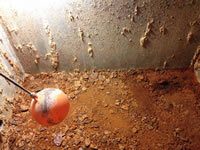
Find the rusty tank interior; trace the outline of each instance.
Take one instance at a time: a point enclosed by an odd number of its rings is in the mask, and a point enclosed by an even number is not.
[[[67,94],[71,105],[69,115],[60,123],[51,127],[42,126],[33,120],[29,110],[32,98],[4,79],[0,77],[0,149],[7,150],[117,150],[200,150],[200,144],[200,23],[200,1],[196,0],[100,0],[28,0],[0,0],[0,72],[16,81],[31,91],[36,92],[46,88],[59,88]]]

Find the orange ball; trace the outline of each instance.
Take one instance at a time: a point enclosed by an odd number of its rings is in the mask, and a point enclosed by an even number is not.
[[[50,88],[46,88],[36,94],[37,96],[37,98],[32,100],[30,109],[32,116],[33,119],[40,124],[45,126],[49,126],[57,124],[63,121],[68,114],[69,113],[70,105],[67,95],[65,93],[58,89]]]

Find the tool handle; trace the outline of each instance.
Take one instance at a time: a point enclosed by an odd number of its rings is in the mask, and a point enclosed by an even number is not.
[[[21,89],[27,93],[32,97],[35,98],[36,96],[36,95],[32,93],[17,83],[3,74],[1,73],[0,72],[0,76],[4,77],[5,79],[9,81],[13,84]]]

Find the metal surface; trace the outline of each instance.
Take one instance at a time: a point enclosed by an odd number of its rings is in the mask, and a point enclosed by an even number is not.
[[[19,82],[23,80],[24,72],[22,67],[12,47],[5,31],[0,24],[0,72],[1,72],[10,77],[18,81]],[[15,96],[16,87],[11,84],[1,77],[0,80],[0,107],[1,115],[0,113],[0,118],[1,120],[3,116],[7,116],[7,117],[12,114],[11,113],[12,109],[11,109],[14,96]]]
[[[110,69],[133,68],[183,68],[189,66],[192,57],[200,41],[199,24],[200,1],[194,0],[173,1],[165,0],[127,0],[123,1],[119,0],[100,1],[96,0],[62,0],[58,2],[54,0],[44,1],[25,1],[21,0],[17,1],[7,0],[8,1],[0,0],[0,13],[2,17],[2,21],[5,28],[13,45],[16,49],[16,53],[26,72],[33,73],[44,71],[61,70],[69,71],[77,68],[82,69],[90,69],[94,68],[103,69],[110,68]],[[52,51],[52,56],[45,58],[50,51]]]

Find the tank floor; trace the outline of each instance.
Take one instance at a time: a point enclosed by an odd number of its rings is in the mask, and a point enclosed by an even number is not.
[[[71,103],[71,109],[69,117],[57,126],[49,127],[43,127],[32,120],[28,109],[31,101],[28,96],[20,92],[14,103],[14,107],[12,119],[8,122],[8,129],[7,142],[10,148],[18,150],[24,149],[25,150],[34,149],[38,150],[47,149],[57,150],[58,149],[98,149],[121,150],[125,149],[174,150],[189,149],[196,150],[200,149],[200,87],[195,79],[193,72],[190,70],[151,71],[150,71],[137,71],[105,72],[107,71],[81,73],[77,72],[73,73],[44,73],[32,76],[28,75],[24,83],[25,87],[33,91],[37,91],[47,87],[54,87],[59,88],[69,95]]]

